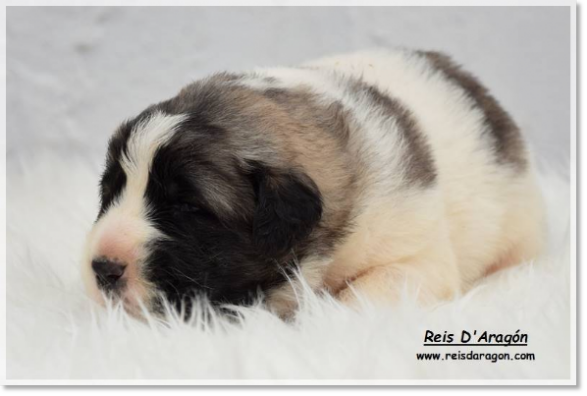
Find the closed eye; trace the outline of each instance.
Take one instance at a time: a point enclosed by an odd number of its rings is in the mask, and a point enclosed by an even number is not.
[[[177,203],[174,205],[174,209],[179,212],[186,213],[196,213],[201,212],[204,210],[202,208],[196,205],[188,203]]]
[[[191,203],[182,202],[173,204],[172,208],[176,216],[197,216],[199,219],[212,221],[217,220],[217,216],[211,211],[207,208]]]

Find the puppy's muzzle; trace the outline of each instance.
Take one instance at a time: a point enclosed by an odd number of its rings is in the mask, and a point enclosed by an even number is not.
[[[117,292],[124,288],[126,281],[124,277],[126,266],[103,257],[102,258],[96,259],[92,261],[92,269],[95,275],[99,288],[106,292]]]

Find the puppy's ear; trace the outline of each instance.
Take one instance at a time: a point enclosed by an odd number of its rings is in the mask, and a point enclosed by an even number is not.
[[[312,230],[320,221],[322,214],[322,200],[319,190],[311,178],[299,171],[282,171],[271,168],[259,163],[252,163],[250,169],[256,196],[256,204],[253,221],[253,239],[260,250],[271,257],[276,257],[287,252],[297,244],[307,238]]]

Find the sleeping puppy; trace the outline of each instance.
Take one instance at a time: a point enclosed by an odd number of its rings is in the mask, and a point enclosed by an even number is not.
[[[177,96],[152,106],[120,126],[111,139],[101,183],[101,205],[97,220],[89,235],[83,265],[85,282],[91,296],[102,302],[104,295],[119,299],[130,313],[139,314],[142,307],[157,313],[165,299],[178,307],[201,294],[214,304],[249,304],[261,295],[274,313],[289,315],[296,309],[297,273],[314,290],[326,290],[347,304],[357,304],[358,295],[379,303],[394,303],[406,285],[425,303],[448,299],[467,289],[484,274],[537,256],[543,240],[543,206],[528,153],[518,127],[478,80],[441,53],[398,49],[328,57],[296,67],[262,69],[242,74],[220,73],[186,86]]]

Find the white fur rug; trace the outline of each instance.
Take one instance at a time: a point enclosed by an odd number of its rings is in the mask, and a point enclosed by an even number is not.
[[[175,321],[166,326],[137,322],[116,309],[106,310],[94,305],[85,297],[80,278],[79,259],[84,238],[96,215],[99,168],[81,160],[46,157],[26,166],[9,163],[7,188],[7,379],[305,379],[310,380],[365,379],[568,379],[570,375],[570,327],[569,182],[551,172],[541,177],[549,208],[550,234],[547,252],[540,260],[497,273],[460,298],[432,309],[417,308],[409,297],[396,308],[365,306],[362,312],[352,311],[329,299],[311,296],[293,323],[284,323],[259,307],[243,309],[244,321],[233,324],[218,318],[213,326]],[[477,330],[510,334],[518,330],[529,335],[528,347],[422,347],[426,329],[439,333]],[[535,361],[417,361],[416,352],[467,352],[472,349],[476,352],[508,353],[525,352],[535,353]]]

